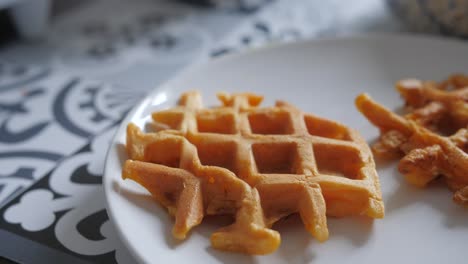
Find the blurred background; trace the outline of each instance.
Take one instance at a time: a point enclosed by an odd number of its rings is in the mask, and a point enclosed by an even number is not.
[[[372,0],[340,1],[294,0],[290,1],[272,0],[186,0],[182,1],[142,0],[87,0],[77,1],[55,0],[0,0],[0,61],[30,66],[39,65],[119,84],[146,89],[153,87],[188,63],[274,42],[284,42],[302,39],[379,32],[413,32],[439,34],[447,36],[464,37],[468,32],[468,1],[430,0]],[[14,71],[17,75],[26,71]]]
[[[354,1],[282,0],[166,0],[86,0],[78,1],[56,0],[0,0],[0,62],[18,64],[24,69],[38,65],[52,69],[57,69],[130,87],[148,89],[189,63],[202,59],[219,56],[231,52],[264,45],[268,43],[294,41],[300,39],[379,32],[412,32],[438,34],[457,37],[466,37],[468,32],[468,1],[430,0],[358,0]],[[18,75],[27,71],[12,70]]]
[[[135,263],[120,242],[108,219],[101,187],[102,170],[108,143],[123,116],[147,93],[188,66],[232,53],[282,42],[291,42],[307,39],[373,34],[427,34],[464,41],[468,34],[468,0],[245,0],[83,0],[79,1],[59,0],[0,0],[0,169],[0,262],[37,263],[87,263]],[[61,177],[61,182],[51,184],[53,177]],[[78,212],[80,217],[66,217]]]

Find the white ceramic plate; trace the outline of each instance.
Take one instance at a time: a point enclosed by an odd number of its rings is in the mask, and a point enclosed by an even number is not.
[[[143,127],[151,111],[173,106],[182,91],[196,88],[201,91],[207,105],[217,104],[214,94],[218,91],[251,91],[265,95],[265,104],[271,104],[276,99],[286,100],[306,111],[341,122],[360,131],[369,142],[376,138],[379,132],[366,121],[354,107],[354,98],[358,93],[367,92],[393,110],[403,104],[393,87],[394,81],[407,77],[439,80],[453,73],[466,71],[468,67],[468,43],[433,38],[398,35],[376,35],[357,37],[309,41],[266,48],[223,58],[189,69],[171,81],[156,89],[128,115],[117,133],[107,158],[104,181],[109,213],[123,241],[138,260],[144,263],[370,263],[461,263],[466,261],[468,238],[468,211],[451,202],[451,193],[441,184],[422,190],[409,186],[395,168],[395,163],[378,166],[386,212],[385,219],[372,221],[364,218],[329,219],[330,239],[324,243],[317,243],[305,230],[298,217],[292,217],[274,227],[281,232],[282,244],[275,253],[265,256],[249,256],[218,251],[210,248],[209,235],[224,224],[210,218],[192,231],[190,237],[179,244],[171,236],[172,220],[163,208],[153,201],[146,190],[131,181],[124,181],[120,178],[122,162],[127,158],[124,149],[126,123],[131,121]]]

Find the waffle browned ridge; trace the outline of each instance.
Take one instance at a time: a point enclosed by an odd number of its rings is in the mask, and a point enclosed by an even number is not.
[[[307,230],[319,241],[327,240],[329,234],[325,215],[339,217],[353,215],[366,215],[373,218],[383,218],[384,212],[378,177],[371,152],[366,143],[357,132],[336,122],[305,113],[290,104],[280,101],[271,107],[259,107],[263,97],[249,93],[235,94],[218,93],[222,106],[207,109],[202,105],[200,93],[194,91],[182,94],[178,106],[171,109],[159,111],[152,114],[154,132],[144,133],[134,124],[128,124],[126,145],[129,158],[124,165],[122,177],[134,180],[147,189],[175,218],[173,234],[176,238],[184,239],[192,228],[200,223],[205,215],[234,215],[234,223],[215,232],[211,237],[212,246],[218,249],[253,254],[266,254],[275,251],[280,243],[280,234],[271,228],[273,224],[282,218],[294,213],[299,214]]]

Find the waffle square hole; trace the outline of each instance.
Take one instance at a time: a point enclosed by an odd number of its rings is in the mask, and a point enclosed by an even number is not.
[[[207,166],[215,166],[224,168],[230,170],[236,174],[237,172],[235,164],[235,158],[237,147],[234,142],[210,142],[201,140],[193,144],[197,147],[198,156],[202,165]]]
[[[152,144],[147,145],[145,149],[145,159],[146,161],[171,167],[179,168],[180,164],[182,144],[182,141],[175,141],[172,139],[165,139]]]
[[[180,127],[184,117],[184,114],[180,112],[160,111],[162,112],[155,112],[152,114],[152,118],[155,122],[166,125],[170,129],[176,129],[176,130],[180,129]]]
[[[235,134],[236,132],[235,119],[233,113],[216,113],[204,112],[197,115],[196,120],[197,118],[197,126],[199,132],[214,133],[225,134]]]
[[[304,121],[309,134],[315,136],[317,136],[329,138],[341,140],[350,140],[348,131],[346,127],[336,122],[320,118],[314,116],[304,115]]]
[[[359,149],[344,145],[322,144],[315,144],[313,147],[314,154],[317,165],[318,170],[320,174],[324,174],[344,177],[352,179],[360,179],[360,169],[364,164],[360,157]]]
[[[286,134],[292,134],[293,132],[291,121],[291,119],[288,112],[274,112],[264,113],[261,112],[257,113],[252,113],[248,115],[248,119],[250,124],[251,130],[253,134],[277,135]]]
[[[252,145],[252,150],[256,165],[259,173],[264,174],[295,174],[294,164],[296,160],[296,149],[297,147],[295,143],[257,143]]]

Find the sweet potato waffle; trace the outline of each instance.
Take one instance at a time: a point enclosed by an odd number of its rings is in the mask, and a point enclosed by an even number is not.
[[[467,206],[468,202],[468,115],[468,76],[454,75],[442,83],[425,82],[418,80],[404,80],[397,82],[396,88],[405,100],[408,113],[403,116],[397,115],[371,99],[368,95],[364,94],[357,97],[356,102],[357,107],[366,117],[372,123],[380,129],[380,139],[371,147],[376,156],[386,158],[403,157],[399,163],[399,170],[405,177],[408,182],[419,187],[423,187],[436,178],[442,176],[451,190],[455,192],[453,198],[455,202]]]
[[[250,94],[218,94],[222,106],[214,108],[204,108],[199,93],[189,92],[182,95],[176,108],[152,113],[153,125],[156,132],[144,134],[135,124],[129,124],[127,130],[127,151],[130,159],[125,162],[122,177],[136,181],[148,190],[176,219],[172,234],[179,239],[184,239],[190,230],[201,222],[205,215],[229,214],[234,216],[234,223],[215,232],[211,237],[212,246],[218,249],[253,254],[266,254],[275,251],[280,243],[280,234],[270,227],[281,218],[298,212],[306,228],[318,241],[328,240],[326,216],[366,215],[375,218],[383,218],[384,210],[377,173],[371,152],[366,143],[357,132],[335,122],[307,114],[284,102],[277,102],[274,107],[258,107],[262,100],[261,96]]]

